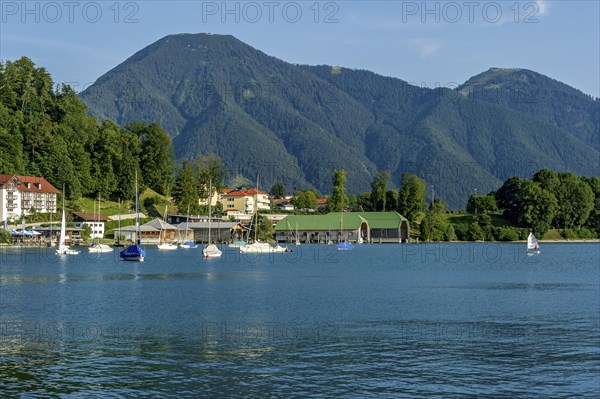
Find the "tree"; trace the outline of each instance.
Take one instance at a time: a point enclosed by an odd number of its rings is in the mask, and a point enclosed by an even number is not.
[[[262,241],[271,241],[273,238],[273,226],[271,222],[267,217],[263,215],[259,220],[257,232],[258,239]]]
[[[558,202],[558,208],[554,222],[557,227],[560,226],[564,229],[575,227],[579,227],[584,224],[594,207],[594,193],[588,184],[572,173],[560,173],[558,176],[559,180],[559,184],[554,193]]]
[[[450,224],[447,229],[446,234],[446,240],[449,241],[456,241],[457,239],[457,235],[456,235],[454,226],[451,224]]]
[[[594,205],[586,222],[586,227],[587,227],[596,232],[596,234],[600,236],[600,177],[593,177],[585,181],[591,189],[594,194]]]
[[[556,197],[548,191],[541,188],[539,184],[530,180],[522,182],[517,202],[518,206],[517,223],[520,227],[524,227],[533,230],[534,234],[541,238],[548,231],[555,216],[558,208]]]
[[[557,172],[544,168],[537,172],[533,177],[533,181],[539,184],[541,188],[546,190],[554,194],[556,193],[556,190],[560,184],[560,181]]]
[[[413,174],[409,173],[403,173],[401,179],[401,187],[398,194],[398,213],[406,217],[410,223],[415,223],[417,218],[425,207],[426,188],[425,181]]]
[[[140,136],[142,151],[140,157],[140,165],[144,181],[150,188],[157,192],[169,196],[171,191],[173,183],[174,159],[174,152],[172,142],[170,137],[156,122],[149,125],[139,124],[131,125],[127,126]]]
[[[420,227],[421,237],[426,241],[440,241],[444,239],[447,228],[445,225],[443,218],[446,209],[446,205],[440,198],[436,198],[427,211]]]
[[[385,211],[386,207],[386,197],[387,185],[390,175],[388,171],[382,171],[377,174],[375,178],[371,184],[371,199],[373,206],[374,211]]]
[[[475,221],[470,224],[469,229],[469,237],[471,241],[484,241],[485,239],[485,234],[482,228],[477,221]]]
[[[385,210],[388,211],[396,211],[396,210],[398,206],[398,192],[395,190],[388,190],[386,193],[386,197]]]
[[[173,190],[173,197],[178,208],[179,212],[190,210],[190,212],[194,213],[198,211],[199,199],[198,187],[194,169],[192,165],[189,161],[184,161],[175,180],[175,184]]]
[[[272,186],[270,191],[270,195],[276,199],[280,199],[285,197],[285,190],[284,186],[282,182],[277,182]]]
[[[503,216],[513,224],[517,224],[519,213],[519,194],[522,184],[521,178],[515,176],[505,181],[501,188],[496,191],[495,197],[498,208],[503,211]]]
[[[123,131],[119,138],[119,142],[120,152],[118,161],[114,167],[116,176],[118,182],[117,187],[113,195],[122,199],[132,199],[135,195],[135,177],[137,171],[138,183],[141,187],[143,181],[139,166],[139,154],[141,151],[141,143],[139,137],[131,131]]]
[[[197,157],[194,161],[194,166],[196,173],[196,178],[198,183],[199,197],[202,199],[206,199],[209,197],[208,193],[209,185],[212,185],[213,190],[218,190],[224,187],[224,181],[226,174],[225,167],[221,158],[215,154],[209,154],[209,155]]]
[[[318,206],[317,195],[313,190],[309,189],[304,191],[298,191],[294,196],[291,201],[295,208],[300,209],[316,209]]]
[[[470,196],[467,205],[467,212],[472,214],[489,213],[497,213],[498,211],[496,201],[494,197],[489,195],[478,195],[474,194]]]
[[[345,188],[344,184],[346,180],[346,174],[345,170],[334,170],[333,182],[333,186],[332,193],[328,201],[328,208],[330,212],[339,212],[344,210],[348,204],[348,200],[345,193]]]
[[[357,201],[357,209],[362,212],[366,212],[373,211],[371,196],[371,192],[364,192],[362,193],[361,193]]]

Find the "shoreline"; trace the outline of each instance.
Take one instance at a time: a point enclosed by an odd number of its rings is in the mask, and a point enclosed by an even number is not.
[[[526,240],[520,240],[518,241],[443,241],[425,242],[421,241],[417,242],[401,243],[372,243],[354,244],[357,245],[385,245],[422,244],[484,244],[488,243],[499,244],[523,244],[527,242]],[[590,244],[600,244],[600,239],[577,239],[573,240],[538,240],[542,244],[579,244],[583,243]],[[14,249],[23,248],[55,248],[45,245],[36,244],[30,245],[15,245],[4,243],[0,243],[0,248]],[[74,247],[87,247],[90,245],[71,245]],[[301,244],[304,245],[322,245],[327,246],[327,244],[320,244],[314,243],[312,244]],[[146,244],[152,246],[156,244]],[[108,244],[112,247],[114,245]],[[284,245],[280,243],[279,245]]]

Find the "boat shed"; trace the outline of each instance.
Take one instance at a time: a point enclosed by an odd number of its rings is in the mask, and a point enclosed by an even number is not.
[[[336,243],[344,241],[354,243],[360,242],[371,243],[395,243],[408,242],[410,237],[410,230],[408,220],[396,212],[339,212],[322,215],[290,215],[278,222],[275,228],[275,239],[279,242],[293,242],[297,240],[303,243],[326,243],[330,241]]]
[[[158,244],[162,239],[162,242],[171,242],[176,241],[176,233],[177,229],[176,227],[157,218],[140,226],[141,242],[145,244]],[[136,233],[136,226],[127,226],[120,229],[114,229],[115,236],[119,234],[125,237],[125,240],[133,242],[135,241]],[[162,231],[162,237],[160,236]]]
[[[213,221],[210,226],[211,230],[211,242],[224,243],[228,243],[244,239],[247,235],[248,229],[239,223],[233,222]],[[191,222],[187,224],[187,232],[186,229],[186,223],[184,222],[177,225],[178,235],[180,241],[193,241],[199,243],[208,243],[208,232],[209,226],[208,222]]]

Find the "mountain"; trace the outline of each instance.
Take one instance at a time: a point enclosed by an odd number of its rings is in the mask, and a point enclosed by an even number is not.
[[[261,177],[261,187],[268,189],[275,181],[283,181],[288,191],[313,187],[323,192],[331,191],[332,169],[346,168],[348,193],[370,191],[370,183],[378,170],[389,170],[396,185],[402,172],[414,172],[428,181],[430,192],[446,200],[452,208],[462,208],[475,188],[481,193],[496,189],[505,179],[514,175],[529,176],[542,167],[572,171],[581,175],[598,175],[600,153],[589,145],[594,136],[573,133],[568,128],[574,124],[557,125],[556,119],[505,104],[472,98],[462,87],[456,90],[418,88],[399,79],[381,76],[368,71],[343,69],[339,67],[293,65],[267,55],[230,36],[203,34],[182,34],[168,36],[143,49],[103,76],[80,95],[92,114],[124,124],[134,120],[160,123],[173,137],[177,158],[188,159],[213,152],[221,156],[228,167],[230,178],[241,175],[253,180],[257,172]],[[593,121],[598,102],[584,115]],[[570,107],[566,96],[564,107]]]
[[[596,149],[600,151],[600,100],[560,82],[535,72],[524,69],[491,68],[487,71],[471,78],[457,89],[461,94],[473,99],[502,105],[529,115],[541,121],[550,123],[567,131]]]

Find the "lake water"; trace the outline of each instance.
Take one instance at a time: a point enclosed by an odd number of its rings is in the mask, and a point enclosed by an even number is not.
[[[120,262],[117,253],[58,257],[50,250],[24,250],[0,248],[0,398],[198,398],[202,397],[287,398],[442,398],[483,397],[596,398],[600,393],[600,244],[544,244],[540,255],[526,257],[523,244],[491,244],[359,245],[353,251],[336,252],[332,246],[299,246],[291,253],[260,256],[239,254],[225,248],[223,259],[202,260],[201,248],[163,252],[150,248],[145,263]]]

